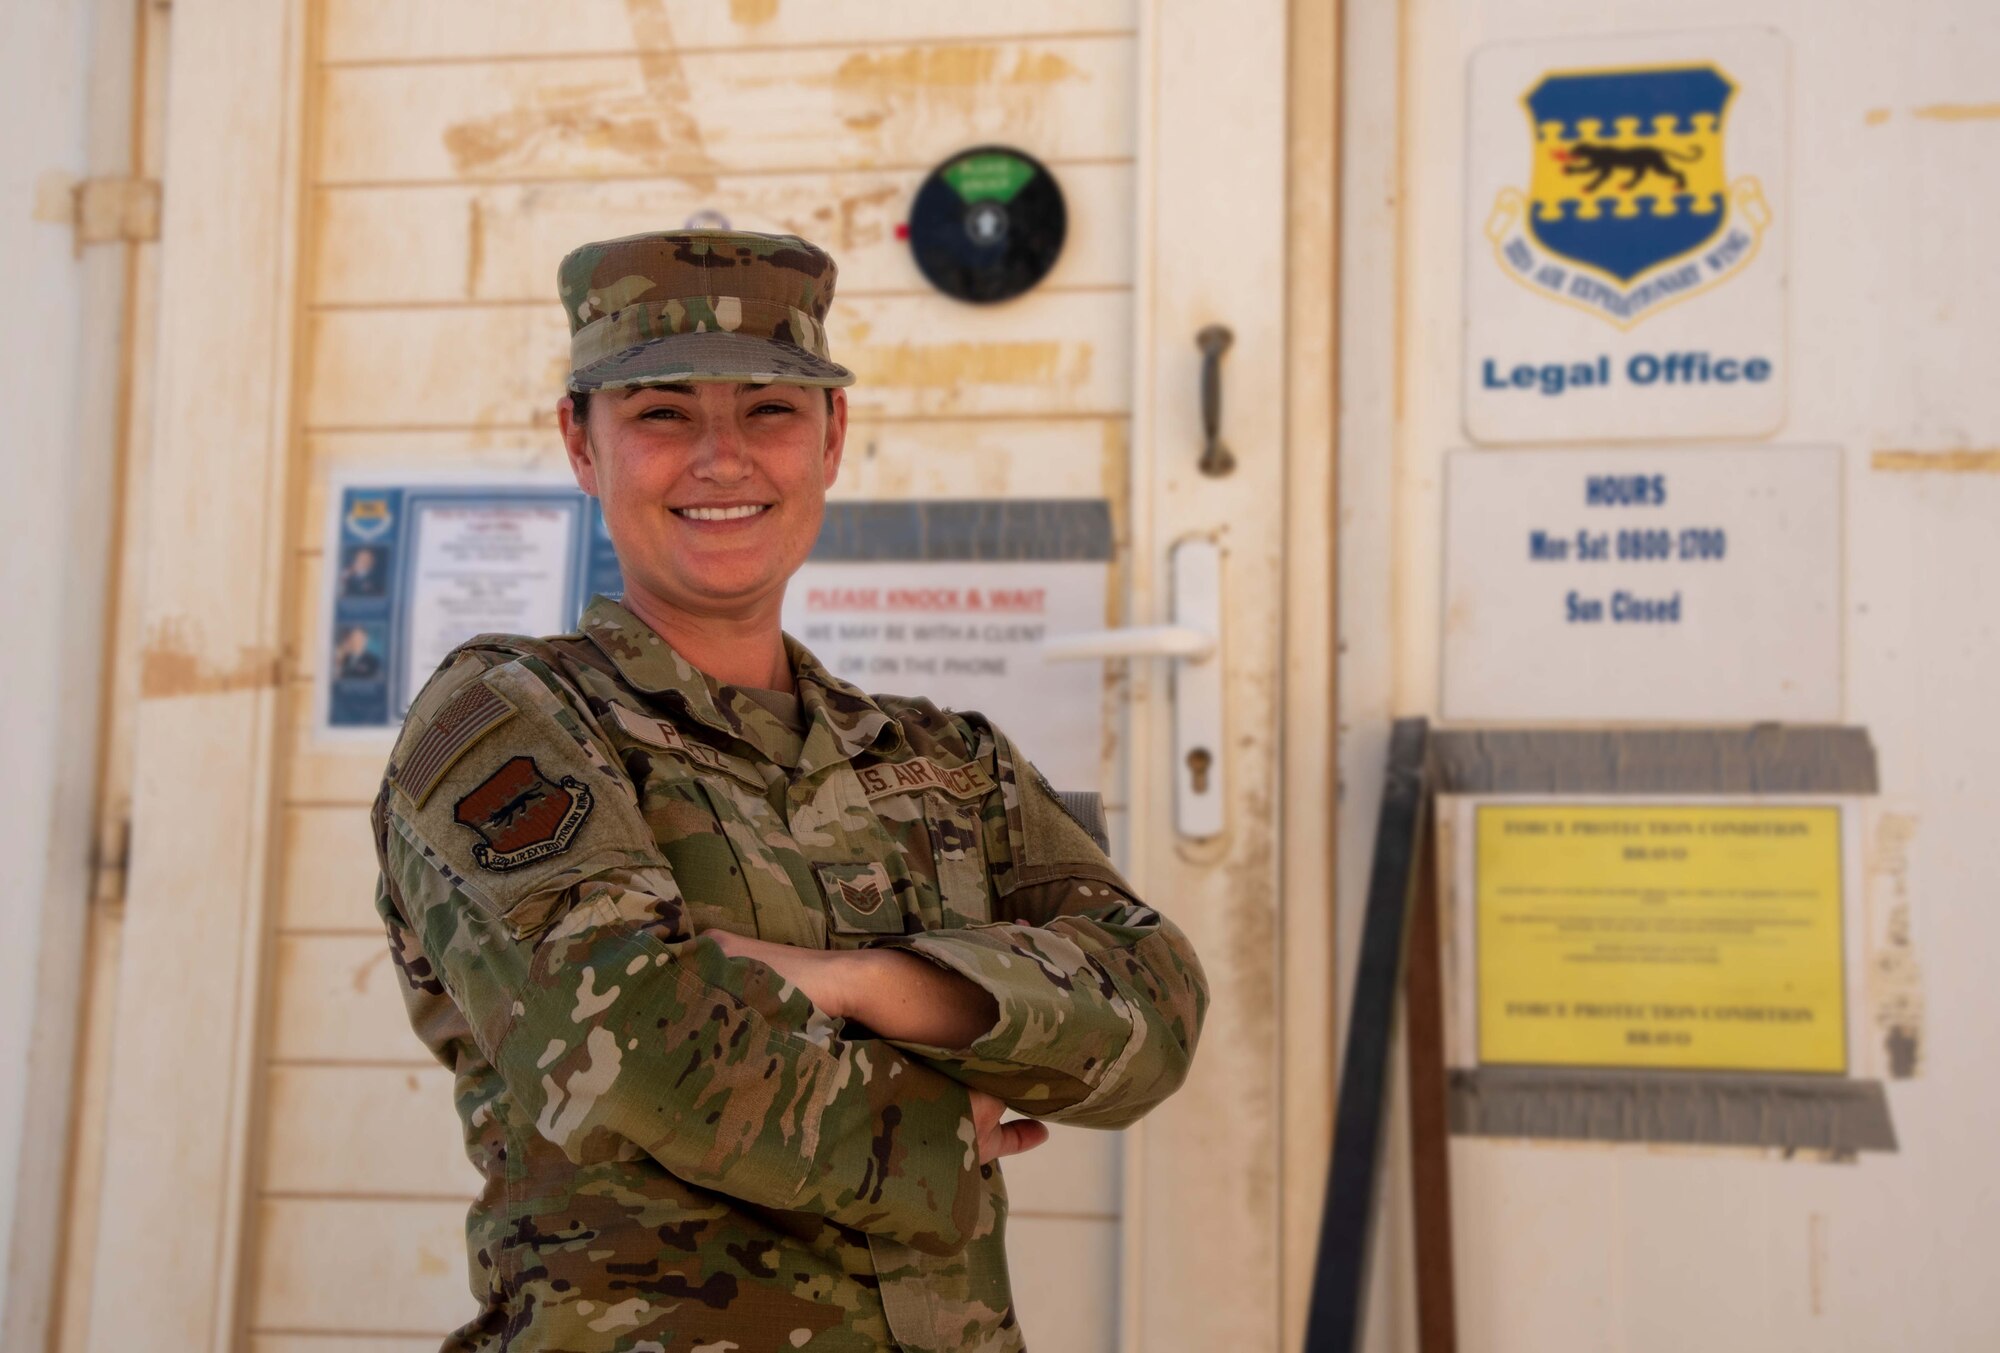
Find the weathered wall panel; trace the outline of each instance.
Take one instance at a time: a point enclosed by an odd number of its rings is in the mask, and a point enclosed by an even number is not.
[[[580,240],[620,236],[687,220],[698,212],[718,212],[736,228],[797,234],[824,245],[839,262],[838,302],[879,293],[928,292],[907,245],[895,232],[928,168],[785,175],[729,174],[707,184],[679,179],[521,184],[326,188],[319,195],[324,244],[317,257],[314,287],[319,306],[439,304],[458,301],[511,302],[549,309],[557,261]],[[1132,281],[1129,214],[1135,170],[1121,161],[1060,166],[1070,229],[1060,259],[1040,287],[1044,293],[1075,288],[1127,287]]]
[[[1990,674],[2000,654],[1990,599],[2000,573],[1991,525],[2000,502],[1990,449],[2000,442],[2000,396],[1982,375],[2000,355],[2000,334],[1990,322],[2000,282],[1984,258],[2000,132],[1992,101],[2000,28],[1989,5],[1932,0],[1901,6],[1698,0],[1675,7],[1670,26],[1682,32],[1750,24],[1778,29],[1791,44],[1790,410],[1774,444],[1842,446],[1846,473],[1845,576],[1828,580],[1846,610],[1844,722],[1867,728],[1879,756],[1883,799],[1869,851],[1889,853],[1900,935],[1896,990],[1921,1010],[1922,1055],[1915,1078],[1886,1083],[1901,1150],[1837,1166],[1742,1152],[1458,1140],[1452,1150],[1461,1340],[1489,1350],[1858,1350],[2000,1346],[2000,1301],[1985,1273],[2000,1241],[1990,1124],[2000,1120],[2000,1093],[1981,1068],[2000,1031],[1988,957],[2000,946],[2000,913],[1987,904],[2000,853],[1990,822],[2000,791],[2000,723],[1993,718]],[[1460,392],[1466,60],[1487,43],[1661,30],[1658,6],[1561,0],[1415,1],[1401,28],[1370,27],[1349,68],[1365,108],[1401,110],[1400,120],[1354,127],[1359,158],[1395,142],[1393,172],[1368,184],[1368,200],[1400,203],[1396,218],[1357,217],[1352,332],[1394,334],[1396,360],[1376,390],[1372,441],[1352,440],[1343,454],[1343,506],[1355,526],[1341,557],[1350,627],[1343,688],[1356,768],[1390,713],[1435,711],[1440,679],[1441,456],[1464,441]],[[1392,1318],[1382,1319],[1375,1347],[1411,1347]],[[1342,824],[1344,844],[1365,840],[1365,811]]]
[[[831,346],[858,376],[850,402],[858,417],[935,417],[974,415],[1102,415],[1123,413],[1129,399],[1129,298],[1123,291],[1052,293],[1031,306],[963,308],[941,325],[936,297],[882,297],[837,303],[827,325]],[[312,429],[553,426],[553,399],[568,371],[569,337],[559,306],[534,309],[513,305],[321,311],[311,327],[313,349],[306,417]]]
[[[269,1053],[275,1062],[435,1064],[421,1044],[413,1039],[400,994],[400,980],[386,942],[374,935],[279,935],[272,965],[275,1000],[271,1015]]]
[[[878,0],[866,5],[827,3],[822,0],[732,0],[725,6],[713,0],[573,0],[557,8],[533,0],[427,0],[326,0],[324,50],[327,63],[397,62],[673,49],[681,51],[870,42],[889,34],[906,41],[1034,34],[1040,36],[1129,32],[1137,22],[1137,0],[1012,0],[1004,6],[940,4],[933,0]]]
[[[281,906],[277,919],[281,931],[305,930],[377,934],[381,923],[371,904],[377,871],[372,851],[366,848],[371,838],[364,804],[326,807],[292,807],[283,817],[283,875],[280,887]]]
[[[276,1335],[266,1334],[252,1337],[247,1344],[250,1353],[435,1353],[440,1339],[433,1337],[382,1337],[323,1334],[301,1332]]]
[[[469,1201],[479,1186],[479,1176],[466,1157],[458,1118],[452,1107],[453,1075],[441,1066],[408,1067],[280,1064],[272,1069],[267,1092],[268,1136],[286,1147],[265,1157],[262,1187],[266,1195],[371,1196],[396,1195]]]
[[[676,176],[704,186],[721,174],[928,166],[953,149],[999,139],[1030,147],[1048,161],[1130,157],[1133,148],[1131,42],[1123,38],[590,57],[511,62],[334,68],[325,76],[321,184],[420,183]]]

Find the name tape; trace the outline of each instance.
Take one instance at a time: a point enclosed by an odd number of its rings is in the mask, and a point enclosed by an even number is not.
[[[613,705],[612,716],[628,734],[640,741],[682,755],[702,766],[741,778],[750,779],[747,772],[733,764],[725,754],[705,744],[688,740],[669,724],[623,706]]]

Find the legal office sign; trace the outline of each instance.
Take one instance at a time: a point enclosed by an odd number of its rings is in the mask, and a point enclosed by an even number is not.
[[[1782,426],[1786,390],[1784,165],[1788,62],[1783,37],[1767,30],[1733,29],[1703,33],[1490,47],[1472,60],[1468,102],[1465,311],[1465,420],[1472,441],[1491,444],[1763,436]]]

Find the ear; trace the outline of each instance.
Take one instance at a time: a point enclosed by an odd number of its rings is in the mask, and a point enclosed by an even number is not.
[[[823,483],[829,487],[835,482],[843,456],[848,417],[847,397],[844,388],[832,388],[832,400],[827,421],[825,443],[823,449]]]
[[[558,402],[557,409],[560,430],[570,466],[579,488],[588,495],[598,498],[597,465],[594,450],[589,438],[587,425],[575,417],[574,402],[566,393]]]

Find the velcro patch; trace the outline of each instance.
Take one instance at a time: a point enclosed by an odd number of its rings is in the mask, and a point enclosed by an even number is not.
[[[904,928],[902,913],[894,898],[892,880],[886,867],[880,862],[819,864],[814,866],[827,900],[835,931],[845,933],[900,934]]]
[[[516,713],[513,703],[482,680],[475,680],[450,699],[431,721],[407,756],[392,772],[391,780],[419,810],[453,765],[487,733]]]
[[[650,745],[673,751],[686,751],[688,744],[678,731],[664,722],[620,705],[611,705],[611,712],[617,723],[631,736]]]
[[[566,775],[556,782],[542,775],[532,757],[524,755],[512,757],[456,803],[454,819],[475,832],[482,840],[471,849],[474,860],[485,869],[501,872],[519,868],[567,850],[592,806],[592,792],[579,778]]]
[[[649,745],[677,753],[706,768],[741,778],[750,779],[746,772],[734,764],[725,754],[703,743],[688,739],[668,723],[623,706],[612,705],[613,718],[630,736]]]
[[[916,758],[907,761],[877,764],[859,768],[856,773],[870,801],[889,794],[904,793],[927,788],[936,788],[955,797],[969,799],[983,797],[994,788],[994,781],[976,763],[942,768],[928,758]]]

